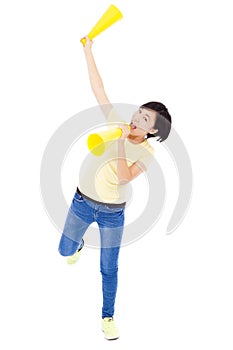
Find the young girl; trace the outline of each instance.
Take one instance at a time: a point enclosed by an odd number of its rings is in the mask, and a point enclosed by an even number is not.
[[[160,142],[168,137],[171,127],[171,117],[167,109],[161,102],[150,102],[143,105],[133,114],[130,125],[130,129],[124,124],[118,125],[122,130],[122,136],[108,147],[103,157],[92,157],[90,162],[84,168],[79,177],[79,184],[69,209],[59,246],[59,251],[62,256],[68,256],[68,263],[76,262],[84,243],[82,237],[91,223],[97,222],[99,228],[101,245],[100,260],[100,267],[102,278],[103,305],[102,310],[102,328],[106,339],[119,339],[119,331],[115,325],[113,316],[117,289],[118,273],[118,259],[123,231],[127,186],[130,182],[147,168],[153,158],[153,148],[147,140],[151,137],[157,137]],[[86,35],[86,43],[84,47],[84,51],[92,90],[108,122],[119,121],[114,110],[105,92],[102,80],[97,69],[92,52],[92,42]]]

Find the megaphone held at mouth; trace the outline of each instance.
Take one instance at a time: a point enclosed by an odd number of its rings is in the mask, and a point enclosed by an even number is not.
[[[90,40],[91,40],[102,32],[108,28],[117,21],[121,19],[123,16],[119,9],[115,6],[114,5],[110,5],[110,6],[102,16],[89,33],[88,36]],[[83,38],[79,41],[81,41],[84,46],[85,46],[86,42],[86,38]]]
[[[115,129],[108,130],[101,132],[89,135],[87,140],[87,144],[90,151],[96,156],[101,156],[105,151],[106,147],[106,143],[110,141],[113,141],[121,137],[122,133],[122,129],[120,128],[113,128]],[[127,125],[129,129],[130,129],[130,125]]]

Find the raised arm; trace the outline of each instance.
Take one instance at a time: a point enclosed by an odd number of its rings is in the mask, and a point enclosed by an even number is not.
[[[105,92],[104,86],[100,75],[97,68],[92,51],[92,42],[86,35],[86,43],[83,49],[84,49],[85,56],[87,65],[90,82],[92,90],[95,96],[97,101],[101,107],[107,119],[112,107],[108,98]]]

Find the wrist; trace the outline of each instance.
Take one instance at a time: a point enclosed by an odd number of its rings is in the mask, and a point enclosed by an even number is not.
[[[91,47],[87,47],[84,46],[83,50],[84,48],[84,52],[87,56],[88,55],[92,54],[92,50]]]

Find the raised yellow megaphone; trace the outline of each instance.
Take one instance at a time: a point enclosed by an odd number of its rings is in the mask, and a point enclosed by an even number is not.
[[[106,143],[110,141],[113,141],[121,137],[122,133],[122,129],[120,128],[116,128],[108,130],[97,133],[91,134],[88,136],[87,143],[89,150],[96,156],[101,156],[105,151],[106,147]],[[130,130],[130,127],[127,123],[127,125]]]
[[[91,40],[99,34],[105,30],[117,21],[121,19],[123,16],[119,9],[115,6],[114,5],[110,5],[109,7],[99,20],[88,34],[89,39]],[[84,39],[83,37],[80,41],[82,42],[85,47],[86,41],[85,37]]]

